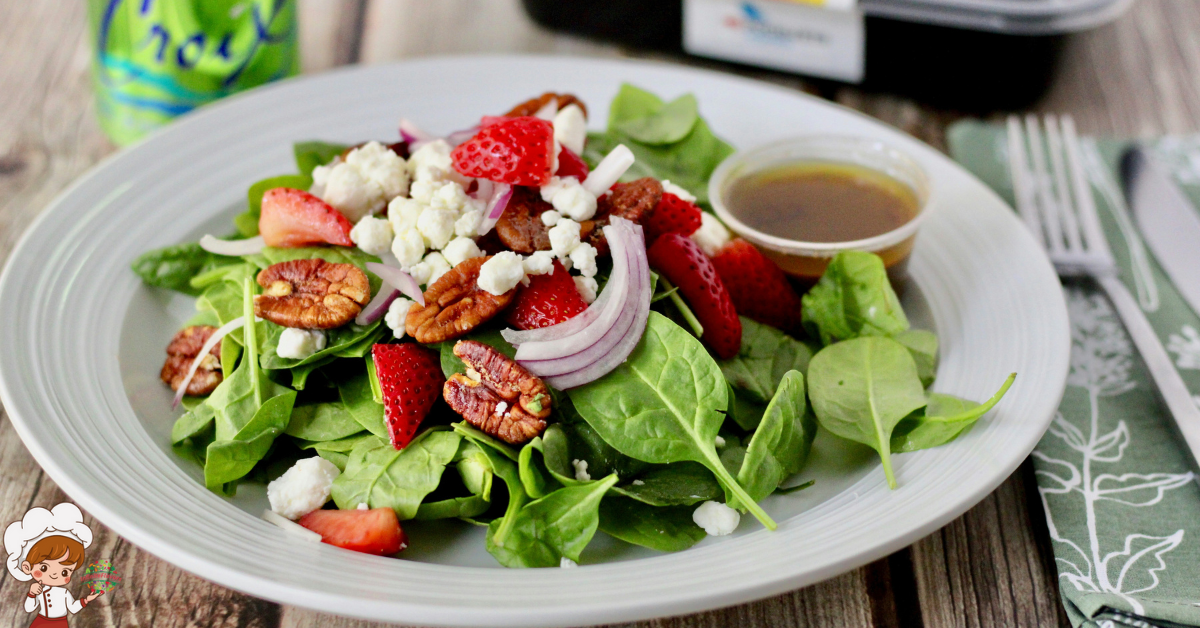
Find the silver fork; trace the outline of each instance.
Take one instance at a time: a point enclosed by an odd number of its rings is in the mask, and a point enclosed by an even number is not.
[[[1200,410],[1136,300],[1118,277],[1118,269],[1103,232],[1081,158],[1080,146],[1073,119],[1069,116],[1045,115],[1044,134],[1036,116],[1028,115],[1023,122],[1013,115],[1007,119],[1009,163],[1018,211],[1030,230],[1046,250],[1059,275],[1063,277],[1090,276],[1105,291],[1147,366],[1192,455],[1194,464],[1200,461]]]

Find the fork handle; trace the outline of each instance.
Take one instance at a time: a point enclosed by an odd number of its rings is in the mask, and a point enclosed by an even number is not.
[[[1123,323],[1146,365],[1181,434],[1192,454],[1193,467],[1200,465],[1200,409],[1172,362],[1170,357],[1136,300],[1123,283],[1114,273],[1095,277],[1097,281],[1107,293]]]

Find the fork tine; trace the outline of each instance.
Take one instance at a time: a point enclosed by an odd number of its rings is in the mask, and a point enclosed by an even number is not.
[[[1045,152],[1037,117],[1031,114],[1025,117],[1026,131],[1029,137],[1030,160],[1033,166],[1033,179],[1039,208],[1043,218],[1041,227],[1045,232],[1047,248],[1051,255],[1063,254],[1063,242],[1058,208],[1051,192],[1049,175],[1046,167]]]
[[[1066,238],[1068,251],[1078,253],[1083,251],[1080,229],[1075,213],[1077,210],[1074,206],[1070,188],[1067,182],[1067,174],[1064,162],[1062,134],[1060,128],[1062,120],[1052,115],[1045,115],[1045,123],[1051,167],[1057,192],[1059,212],[1062,223],[1062,229]]]
[[[1038,212],[1033,197],[1033,190],[1026,158],[1024,134],[1017,116],[1011,114],[1007,120],[1008,155],[1009,159],[1010,173],[1017,209],[1031,233],[1039,240],[1039,244],[1044,245]]]
[[[1086,175],[1081,153],[1080,144],[1073,118],[1069,115],[1064,115],[1062,121],[1064,140],[1069,168],[1072,178],[1080,219],[1087,244],[1087,251],[1093,254],[1102,255],[1111,261],[1112,255],[1100,224],[1099,217]]]

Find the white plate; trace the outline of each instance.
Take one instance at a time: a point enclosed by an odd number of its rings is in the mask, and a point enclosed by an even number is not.
[[[997,195],[934,149],[865,116],[793,91],[716,73],[658,64],[564,58],[459,57],[355,69],[280,83],[204,109],[106,161],[66,191],[29,230],[0,278],[0,393],[16,430],[50,477],[99,520],[142,548],[202,577],[263,598],[347,615],[416,624],[527,626],[608,623],[690,612],[751,600],[817,582],[893,552],[936,530],[984,497],[1018,466],[1046,428],[1062,392],[1068,363],[1068,321],[1058,281],[1041,251]],[[692,91],[715,132],[740,148],[804,133],[856,135],[884,140],[915,157],[931,176],[938,203],[918,239],[910,270],[924,297],[907,300],[942,339],[942,363],[935,389],[982,401],[1014,370],[1020,375],[999,407],[965,436],[944,447],[895,457],[899,489],[888,490],[875,455],[821,436],[804,478],[816,478],[816,487],[762,504],[781,525],[770,533],[746,516],[734,537],[707,539],[689,551],[666,555],[638,551],[598,536],[580,569],[503,570],[486,554],[479,532],[452,524],[411,526],[410,560],[371,557],[320,544],[300,543],[258,517],[264,491],[245,487],[233,503],[203,489],[199,469],[176,458],[169,450],[170,394],[157,378],[167,340],[192,309],[188,299],[144,287],[128,269],[131,260],[147,249],[232,231],[228,220],[244,206],[246,187],[259,178],[292,171],[291,142],[305,138],[349,142],[396,137],[396,122],[403,115],[436,132],[450,132],[548,89],[577,93],[589,105],[594,126],[604,123],[607,104],[625,80],[669,98]]]

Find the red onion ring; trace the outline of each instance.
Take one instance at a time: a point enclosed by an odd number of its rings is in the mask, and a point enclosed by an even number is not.
[[[418,127],[412,122],[406,118],[402,118],[399,123],[399,133],[403,141],[407,142],[412,149],[417,144],[427,142],[435,138],[431,135]]]
[[[477,235],[482,236],[487,234],[492,229],[507,207],[513,195],[513,187],[505,183],[495,183],[493,191],[484,212],[484,216],[477,228]]]
[[[621,143],[611,151],[603,159],[590,173],[582,185],[597,198],[607,192],[620,178],[634,162],[635,158],[631,150]]]
[[[172,404],[172,409],[176,408],[180,403],[202,360],[223,337],[233,330],[240,328],[244,325],[244,316],[235,318],[216,330],[204,344],[191,365],[188,372],[180,386],[176,391]]]
[[[383,279],[384,284],[379,292],[384,292],[389,288],[393,288],[423,306],[425,305],[424,295],[415,279],[401,269],[374,262],[366,262],[366,269]]]
[[[385,313],[392,302],[400,296],[400,291],[394,288],[384,281],[379,291],[365,307],[359,313],[354,322],[358,325],[367,325],[377,320]]]
[[[201,248],[208,252],[219,255],[235,257],[257,254],[265,248],[265,244],[262,235],[242,240],[221,240],[207,233],[198,241]]]

